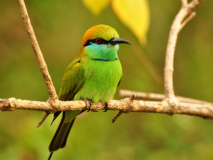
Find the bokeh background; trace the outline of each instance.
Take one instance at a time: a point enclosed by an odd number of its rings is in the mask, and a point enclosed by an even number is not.
[[[145,113],[133,113],[123,114],[114,124],[110,123],[117,111],[109,111],[105,113],[101,111],[97,113],[91,112],[81,115],[75,123],[68,140],[67,146],[53,154],[52,160],[63,159],[82,160],[86,159],[101,160],[139,160],[143,159],[152,160],[170,159],[175,160],[198,160],[202,159],[213,160],[213,121],[185,115],[175,115],[171,116],[163,114]],[[81,38],[86,30],[95,24],[107,24],[114,27],[119,32],[121,37],[138,43],[134,36],[117,18],[109,5],[99,16],[93,16],[80,0],[59,1],[55,0],[50,1],[32,0],[26,3],[39,43],[55,86],[58,92],[63,74],[66,67],[79,51]],[[17,1],[0,0],[0,98],[14,97],[24,99],[44,101],[48,100],[48,94],[22,21]],[[213,86],[212,62],[213,58],[213,1],[204,0],[196,10],[197,16],[182,30],[178,39],[175,57],[175,71],[174,76],[175,94],[208,101],[212,102]],[[158,81],[150,72],[150,68],[146,68],[144,64],[147,60],[141,62],[129,45],[121,45],[119,53],[124,73],[119,89],[126,89],[147,92],[163,93],[163,73],[166,45],[170,27],[173,20],[180,7],[180,1],[163,0],[163,1],[151,0],[149,4],[150,10],[150,27],[147,36],[148,44],[141,47],[141,51],[146,55],[157,73]],[[52,115],[48,118],[40,128],[35,128],[44,114],[44,112],[15,110],[11,112],[0,112],[0,160],[44,160],[49,156],[48,146],[58,125],[60,118],[51,126]],[[117,93],[115,99],[120,99]]]

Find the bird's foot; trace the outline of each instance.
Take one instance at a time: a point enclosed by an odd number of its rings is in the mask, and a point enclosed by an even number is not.
[[[109,107],[108,109],[108,105],[109,104],[105,103],[105,108],[104,112],[108,111]]]
[[[82,100],[84,101],[86,105],[87,111],[88,113],[90,110],[91,105],[92,107],[92,102],[90,100],[84,99]]]

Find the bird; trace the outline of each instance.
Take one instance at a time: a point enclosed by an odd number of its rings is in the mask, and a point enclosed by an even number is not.
[[[113,98],[122,76],[122,67],[118,57],[119,44],[131,44],[130,42],[124,39],[119,37],[119,35],[115,29],[107,25],[100,24],[92,27],[87,30],[84,35],[81,42],[81,48],[79,53],[74,59],[68,66],[65,70],[58,96],[61,101],[78,100],[84,100],[89,108],[91,103],[102,102],[106,104]],[[69,134],[72,127],[77,116],[84,111],[63,111],[61,121],[51,142],[49,148],[50,154],[48,160],[50,160],[52,156],[53,152],[61,148],[65,147],[67,140]],[[58,117],[61,112],[54,112],[54,117],[52,123]]]

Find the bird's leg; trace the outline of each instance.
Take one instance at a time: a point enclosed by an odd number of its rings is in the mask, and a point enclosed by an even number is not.
[[[92,104],[91,100],[86,99],[82,99],[85,103],[86,104],[87,112],[91,111],[90,110],[90,108]]]
[[[105,103],[105,108],[104,112],[108,111],[109,107],[108,109],[108,103]]]

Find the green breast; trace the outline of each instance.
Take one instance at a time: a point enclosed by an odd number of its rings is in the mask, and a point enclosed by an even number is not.
[[[84,63],[84,76],[85,80],[83,86],[76,94],[74,98],[74,100],[84,99],[88,99],[93,101],[94,102],[102,101],[103,102],[107,102],[111,99],[112,99],[116,91],[117,87],[122,75],[122,68],[119,60],[108,61],[87,59]]]

